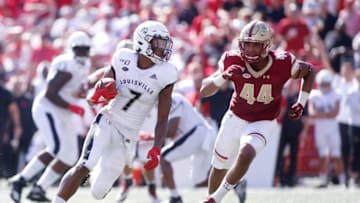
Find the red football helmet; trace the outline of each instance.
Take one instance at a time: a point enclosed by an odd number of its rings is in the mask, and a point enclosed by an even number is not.
[[[266,57],[268,55],[270,47],[272,46],[272,31],[270,27],[264,22],[255,20],[249,23],[242,29],[238,38],[239,45],[241,56],[246,62],[251,63],[255,63]]]

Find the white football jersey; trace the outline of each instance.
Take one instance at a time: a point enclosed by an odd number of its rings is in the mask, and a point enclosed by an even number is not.
[[[350,109],[350,123],[353,127],[354,126],[360,127],[360,92],[358,88],[357,89],[353,89],[353,91],[349,94],[347,99],[346,101],[346,105],[348,105]]]
[[[200,124],[206,123],[205,119],[203,117],[189,102],[184,96],[178,93],[174,92],[172,94],[172,103],[169,115],[169,120],[173,118],[179,117],[182,119],[181,120],[178,127],[178,132],[181,134],[185,133],[189,131],[194,127]],[[146,117],[142,125],[141,130],[147,132],[154,133],[157,117],[157,106],[155,105],[150,112]]]
[[[350,93],[351,91],[357,87],[357,82],[355,78],[354,78],[350,81],[346,81],[344,78],[337,74],[335,74],[334,79],[332,83],[332,86],[337,93],[342,96],[341,102],[340,105],[340,109],[339,113],[337,117],[337,120],[342,123],[349,123],[350,121],[350,111],[349,107],[346,103],[346,98]]]
[[[316,89],[315,89],[313,90],[312,90],[309,96],[309,100],[314,104],[314,108],[319,112],[329,112],[333,109],[335,108],[337,102],[341,100],[340,95],[339,95],[333,90],[327,94],[323,94],[320,90]],[[336,118],[319,118],[315,119],[315,124],[326,126],[327,125],[337,125],[337,121]]]
[[[174,65],[166,62],[160,64],[156,64],[152,67],[148,69],[140,69],[137,64],[138,60],[138,53],[132,50],[123,48],[114,53],[111,64],[115,72],[116,85],[118,89],[118,95],[103,109],[108,111],[116,124],[125,125],[130,129],[139,130],[145,118],[153,107],[158,98],[159,92],[167,86],[176,82],[178,78],[178,71]]]
[[[72,75],[71,79],[62,87],[58,93],[64,100],[71,104],[76,104],[79,98],[77,96],[82,84],[86,82],[87,77],[89,74],[91,64],[89,59],[85,64],[81,64],[74,59],[74,55],[71,53],[65,53],[65,54],[57,56],[52,62],[51,66],[49,68],[49,72],[47,77],[46,82],[47,83],[54,78],[58,71],[68,72]],[[45,97],[46,89],[43,89],[39,94],[35,100],[34,105],[38,104],[42,106],[50,107],[51,108],[56,107],[70,113],[70,111],[58,107],[50,101]]]
[[[169,120],[176,117],[180,117],[182,119],[181,120],[178,127],[177,132],[180,136],[188,132],[193,128],[198,125],[203,124],[207,124],[207,122],[203,117],[190,103],[183,95],[174,92],[172,95],[172,105],[169,116]]]

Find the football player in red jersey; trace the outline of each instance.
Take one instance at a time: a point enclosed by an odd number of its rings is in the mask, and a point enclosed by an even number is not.
[[[200,92],[203,97],[207,97],[212,95],[228,80],[232,81],[234,86],[234,92],[231,100],[229,109],[223,118],[222,122],[216,142],[212,162],[212,168],[209,179],[209,197],[203,202],[220,202],[229,190],[235,187],[236,183],[244,176],[254,158],[266,145],[272,138],[271,131],[276,127],[276,119],[280,110],[281,92],[286,81],[290,78],[298,78],[303,80],[297,102],[293,105],[288,115],[293,119],[300,119],[315,77],[315,72],[312,65],[303,61],[297,60],[294,55],[288,52],[282,52],[270,50],[272,43],[272,32],[269,26],[265,23],[261,21],[252,21],[243,28],[238,38],[239,50],[234,50],[225,52],[219,61],[219,70],[204,80]]]

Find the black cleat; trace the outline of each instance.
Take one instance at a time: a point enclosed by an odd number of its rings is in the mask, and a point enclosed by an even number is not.
[[[360,186],[360,177],[359,177],[357,178],[356,178],[354,182],[355,186],[359,188]]]
[[[179,195],[178,197],[171,197],[169,203],[183,203],[182,199]]]
[[[20,203],[21,199],[22,188],[26,186],[26,182],[24,178],[20,176],[15,176],[9,180],[10,183],[12,187],[11,190],[10,196],[12,200],[16,203]]]
[[[321,189],[327,188],[327,184],[323,183],[315,187]]]
[[[148,191],[153,203],[155,202],[159,202],[159,200],[156,193],[156,185],[153,183],[152,183],[148,185]]]
[[[245,203],[246,197],[246,190],[247,186],[247,182],[244,178],[244,180],[239,181],[235,187],[234,189],[236,194],[237,194],[240,203]]]
[[[38,202],[51,202],[51,200],[45,196],[46,192],[39,186],[35,184],[32,188],[30,192],[27,197],[27,199]]]

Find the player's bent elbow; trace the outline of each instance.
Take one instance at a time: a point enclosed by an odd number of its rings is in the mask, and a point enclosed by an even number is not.
[[[304,78],[309,78],[309,80],[313,81],[315,79],[316,75],[316,71],[313,65],[310,64],[308,67],[308,70],[304,76]]]
[[[308,77],[309,77],[312,82],[315,80],[316,74],[316,69],[315,71],[314,67],[312,67],[311,72],[310,72]]]

